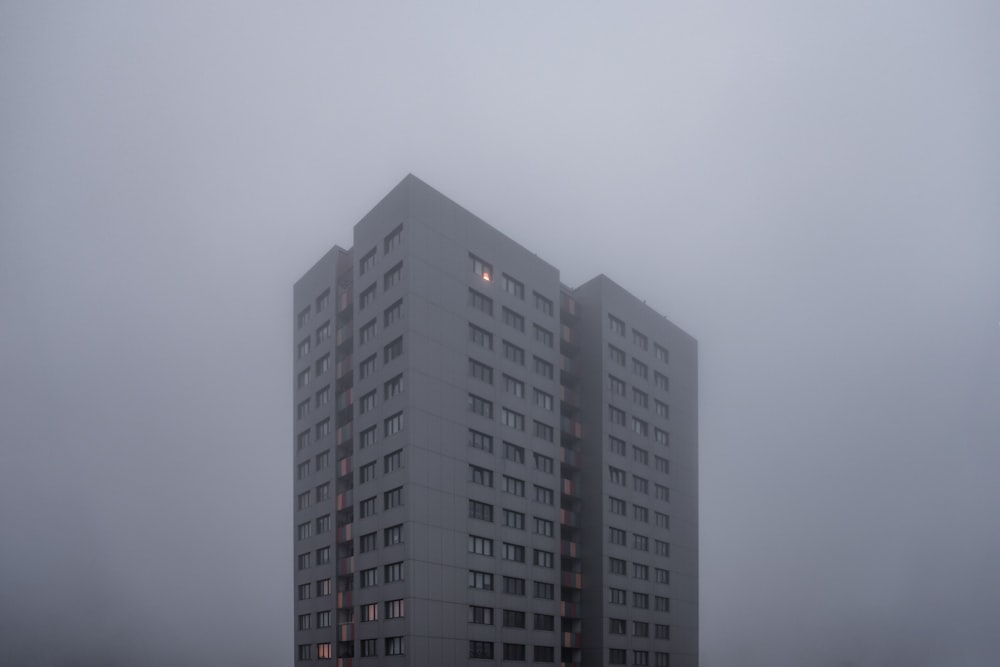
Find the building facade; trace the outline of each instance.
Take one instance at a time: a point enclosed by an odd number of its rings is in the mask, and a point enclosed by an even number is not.
[[[572,290],[561,283],[558,270],[411,175],[407,177],[355,226],[351,249],[332,248],[294,287],[294,550],[296,664],[335,659],[340,666],[521,664],[695,666],[698,658],[697,341],[603,275]]]

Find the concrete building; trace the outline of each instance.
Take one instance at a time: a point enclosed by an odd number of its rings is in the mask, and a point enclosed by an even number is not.
[[[332,248],[294,287],[294,551],[296,664],[333,659],[341,666],[518,664],[696,666],[698,658],[697,341],[603,275],[573,289],[562,284],[557,269],[414,177],[409,175],[354,227],[352,249]]]

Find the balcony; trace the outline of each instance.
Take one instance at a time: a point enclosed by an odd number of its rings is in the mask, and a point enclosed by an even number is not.
[[[338,381],[345,377],[346,375],[351,373],[353,368],[353,355],[349,355],[336,363],[336,378]]]
[[[347,490],[337,494],[336,499],[336,507],[337,511],[343,510],[353,505],[353,490]]]
[[[575,482],[573,480],[564,478],[562,481],[562,492],[564,495],[575,496],[577,495],[577,490]]]
[[[337,464],[338,468],[338,477],[342,477],[349,474],[353,472],[352,457],[348,455],[347,457],[340,459]]]
[[[576,542],[565,540],[561,540],[561,548],[560,555],[564,557],[579,558],[579,546]]]
[[[574,633],[566,632],[563,633],[562,646],[564,648],[577,648],[581,647],[582,633]]]
[[[353,667],[353,658],[347,657],[343,658],[337,658],[337,667]]]
[[[336,429],[336,444],[338,447],[351,441],[353,437],[353,422],[349,422],[341,426]]]
[[[579,527],[579,517],[578,513],[563,509],[560,509],[560,523],[566,526],[575,527]]]
[[[560,295],[560,308],[563,319],[575,319],[577,316],[577,304],[574,298],[563,291]]]
[[[343,291],[338,295],[337,304],[337,310],[338,314],[344,311],[352,305],[352,293],[349,291]]]
[[[578,439],[582,438],[582,425],[579,421],[566,417],[561,417],[561,432],[574,438]]]
[[[355,636],[355,626],[351,623],[346,623],[338,626],[337,637],[338,635],[338,641],[352,641]]]
[[[574,573],[563,573],[561,576],[561,583],[564,588],[575,589],[579,590],[582,589],[582,574]]]
[[[348,523],[338,527],[336,537],[337,542],[343,542],[353,540],[353,523]]]
[[[565,446],[560,446],[560,456],[561,462],[569,466],[575,467],[579,467],[579,457],[576,451]]]
[[[579,397],[577,392],[565,385],[560,385],[560,399],[562,403],[569,407],[575,408],[579,409]]]
[[[343,591],[337,593],[337,609],[349,609],[353,608],[353,591]]]
[[[342,576],[354,573],[355,559],[353,556],[347,558],[339,559],[337,563],[337,572],[338,576]]]
[[[580,618],[580,607],[579,603],[564,601],[560,602],[560,616],[568,618]]]
[[[338,328],[335,335],[336,344],[337,348],[346,342],[351,340],[353,335],[353,324],[348,324]]]

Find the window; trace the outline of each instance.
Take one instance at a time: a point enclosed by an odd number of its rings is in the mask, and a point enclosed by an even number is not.
[[[636,329],[632,329],[633,339],[633,343],[640,348],[644,350],[648,350],[648,341],[647,337]]]
[[[494,540],[474,535],[470,535],[468,541],[469,546],[468,550],[471,553],[487,556],[493,556],[493,541]]]
[[[641,580],[649,580],[649,569],[647,565],[638,563],[633,563],[633,578]]]
[[[363,430],[359,434],[359,445],[361,449],[363,449],[375,443],[376,439],[376,426],[372,426]]]
[[[379,607],[378,603],[362,604],[359,609],[360,617],[361,622],[372,622],[378,620],[378,615]]]
[[[307,583],[305,584],[300,584],[297,589],[298,595],[298,600],[304,600],[311,599],[312,595],[312,583]]]
[[[507,408],[503,408],[501,421],[505,425],[512,428],[523,431],[524,429],[524,415]]]
[[[311,403],[310,399],[306,399],[297,405],[297,418],[301,419],[307,416],[309,412],[310,404]]]
[[[669,515],[659,512],[655,512],[655,519],[657,527],[663,529],[669,529]]]
[[[533,626],[535,630],[550,631],[554,630],[554,615],[534,613]]]
[[[547,442],[554,442],[554,428],[551,426],[536,420],[534,423],[534,436]]]
[[[625,516],[626,514],[626,501],[610,496],[609,497],[609,511],[614,514]]]
[[[331,426],[331,422],[330,419],[324,419],[317,424],[316,429],[316,439],[319,440],[329,435]]]
[[[608,316],[610,330],[614,333],[623,336],[625,335],[625,325],[623,321],[614,316],[610,314]]]
[[[308,306],[298,313],[297,318],[297,325],[299,328],[303,327],[308,320],[310,316],[310,307]]]
[[[469,509],[469,517],[475,519],[489,522],[493,522],[493,505],[469,499],[468,503]]]
[[[533,553],[533,564],[536,566],[546,568],[554,568],[554,555],[552,552],[535,549]]]
[[[638,389],[633,387],[632,396],[634,402],[640,406],[644,408],[648,408],[648,394]]]
[[[640,667],[644,667],[649,665],[649,655],[648,651],[644,650],[633,650],[633,665]]]
[[[312,659],[312,648],[311,644],[301,644],[297,646],[298,651],[297,652],[298,660],[303,661],[308,661]]]
[[[547,474],[552,474],[554,467],[554,460],[550,457],[536,453],[534,455],[535,468],[540,471]]]
[[[655,652],[655,667],[669,667],[670,663],[669,660],[670,654],[665,652]]]
[[[622,456],[626,456],[626,445],[625,441],[613,436],[609,436],[609,452]]]
[[[669,436],[668,432],[658,428],[654,429],[654,438],[656,442],[665,446],[669,445]]]
[[[361,397],[359,404],[359,410],[360,414],[364,414],[374,409],[376,405],[377,394],[377,390],[372,390]]]
[[[669,557],[669,543],[659,540],[654,540],[655,553],[659,556]]]
[[[526,583],[524,579],[520,578],[504,576],[503,579],[503,593],[511,595],[524,596]]]
[[[363,518],[374,515],[376,511],[376,495],[362,500],[359,504],[359,509],[360,517]]]
[[[317,314],[325,310],[329,307],[330,299],[330,291],[331,290],[327,289],[317,298],[316,303],[316,310]]]
[[[391,526],[384,529],[384,546],[388,547],[394,545],[403,543],[403,524],[396,524],[398,525]]]
[[[383,311],[383,315],[384,327],[386,328],[398,321],[402,320],[402,299],[399,299]]]
[[[491,642],[485,641],[469,640],[469,659],[493,659],[494,655],[494,644]]]
[[[469,257],[472,263],[472,270],[474,274],[486,281],[492,281],[493,271],[492,265],[488,263],[476,256],[470,253]]]
[[[503,610],[503,627],[526,628],[526,615],[524,611],[507,610]]]
[[[535,307],[546,315],[552,316],[554,313],[554,308],[553,301],[536,292],[533,292]]]
[[[656,359],[668,364],[668,353],[667,349],[659,345],[654,343],[654,352]]]
[[[534,521],[535,533],[543,536],[552,537],[554,534],[554,524],[552,521],[538,517],[534,517]]]
[[[613,484],[620,486],[625,486],[626,482],[626,475],[625,471],[611,466],[609,466],[609,481]]]
[[[360,537],[360,553],[366,553],[377,549],[377,532],[370,532]]]
[[[655,492],[657,500],[669,502],[669,488],[665,486],[659,484],[655,484]]]
[[[503,343],[503,354],[505,359],[519,365],[524,365],[524,350],[518,346],[511,343],[505,340]]]
[[[524,332],[525,324],[524,317],[509,308],[503,307],[502,312],[502,320],[504,324],[513,328],[521,332]]]
[[[669,419],[669,406],[661,401],[655,400],[654,401],[656,415],[661,417],[665,419]]]
[[[524,546],[508,543],[503,543],[502,558],[505,560],[517,562],[525,562],[525,550]]]
[[[360,588],[369,588],[377,586],[377,568],[373,567],[368,569],[361,570],[359,574]]]
[[[536,663],[549,663],[554,662],[554,647],[550,646],[539,646],[537,645],[533,647],[533,658]]]
[[[523,464],[525,459],[525,452],[524,448],[509,442],[504,442],[504,459]]]
[[[321,611],[316,613],[317,619],[317,628],[328,628],[332,626],[332,613],[329,611]]]
[[[384,583],[390,583],[404,580],[403,562],[398,562],[394,563],[388,564],[384,566]]]
[[[403,392],[403,375],[399,374],[384,383],[384,399],[387,400]]]
[[[323,597],[331,595],[332,589],[332,581],[329,577],[316,582],[317,593],[317,597]]]
[[[403,618],[405,615],[404,599],[397,599],[384,602],[385,612],[385,619]]]
[[[360,344],[364,344],[371,340],[373,340],[377,334],[377,319],[373,318],[362,326],[359,331],[359,340]]]
[[[359,263],[359,271],[360,275],[363,275],[374,266],[376,257],[376,248],[373,248],[362,257]]]
[[[389,637],[385,638],[385,655],[389,656],[396,655],[404,655],[404,638],[401,636],[396,636],[394,637]]]
[[[657,471],[661,473],[668,474],[669,472],[669,461],[666,459],[658,456],[654,456],[655,462],[655,467]]]
[[[654,581],[658,584],[669,584],[669,571],[665,569],[659,568],[654,568]]]
[[[297,465],[297,479],[301,480],[305,478],[309,475],[310,471],[310,462],[306,461]]]
[[[609,573],[617,575],[626,575],[627,567],[626,561],[615,557],[609,557]]]
[[[384,473],[387,474],[393,472],[393,471],[402,467],[402,450],[400,449],[389,454],[385,455],[383,460],[384,466]]]
[[[654,607],[656,611],[661,612],[669,612],[669,598],[661,596],[654,596]]]
[[[534,326],[534,336],[537,341],[550,348],[554,346],[554,337],[552,332],[536,324]]]
[[[647,536],[641,534],[633,533],[633,548],[638,551],[647,552],[649,549],[649,541]]]
[[[633,518],[644,523],[648,523],[648,510],[647,508],[637,504],[633,504]]]
[[[641,609],[649,609],[649,598],[648,594],[644,593],[637,592],[633,592],[633,607]]]
[[[297,570],[305,570],[311,567],[312,552],[306,552],[298,555],[297,560]]]
[[[401,335],[395,339],[384,347],[384,363],[389,363],[402,355],[403,351],[403,340]]]
[[[494,608],[488,607],[469,605],[468,622],[471,623],[476,624],[493,625],[493,616]]]
[[[534,597],[540,599],[554,599],[554,585],[549,583],[534,581]]]
[[[298,434],[297,439],[297,450],[301,451],[303,449],[307,447],[310,441],[310,431],[308,430]]]
[[[330,547],[323,547],[316,550],[316,565],[322,565],[329,564],[330,560]]]
[[[648,425],[645,421],[633,416],[631,422],[631,430],[635,433],[642,436],[648,436]]]
[[[401,431],[403,427],[403,412],[397,412],[397,413],[384,420],[384,430],[385,438]]]
[[[609,527],[609,543],[619,545],[625,546],[627,539],[627,535],[626,531],[613,527]]]
[[[297,387],[301,388],[307,386],[310,380],[311,372],[310,368],[306,368],[306,369],[300,372],[297,377]]]
[[[533,391],[535,405],[547,411],[552,411],[553,409],[554,399],[552,395],[540,390],[536,388]]]
[[[309,353],[311,338],[306,338],[299,343],[297,347],[297,355],[299,359],[305,356]]]
[[[469,393],[468,398],[468,405],[470,410],[474,413],[490,419],[493,417],[493,403],[481,397]]]
[[[489,384],[493,384],[493,369],[489,366],[480,362],[470,358],[468,361],[469,367],[469,375],[481,381]]]
[[[329,514],[316,518],[316,534],[322,534],[330,531],[331,525],[331,518]]]
[[[402,505],[402,487],[397,487],[388,491],[383,494],[384,502],[384,510],[389,510],[398,506]]]
[[[469,570],[469,587],[484,590],[493,590],[493,575],[492,573]]]
[[[656,624],[654,627],[654,635],[656,639],[660,639],[669,640],[670,636],[670,626],[663,624]]]
[[[359,310],[363,310],[375,300],[376,294],[377,283],[372,283],[370,286],[360,293],[359,298]]]
[[[656,387],[660,390],[665,391],[669,391],[669,382],[668,377],[658,372],[654,372],[654,382]]]
[[[403,225],[400,224],[384,238],[384,253],[387,254],[392,250],[400,245],[401,243],[403,229]]]
[[[490,298],[477,291],[470,288],[469,291],[469,305],[476,309],[481,311],[486,314],[492,316],[493,310],[493,303]]]
[[[623,426],[625,425],[626,417],[625,412],[622,410],[613,406],[609,405],[609,419],[611,423]]]
[[[642,465],[648,465],[648,451],[640,447],[633,445],[632,449],[633,455],[633,460]]]
[[[504,522],[504,526],[522,530],[524,530],[525,515],[523,513],[508,509],[504,509],[503,512]]]
[[[307,491],[302,493],[297,496],[297,506],[298,510],[302,510],[308,508],[311,503],[311,491]]]
[[[534,369],[536,373],[546,378],[551,379],[554,377],[554,365],[536,356],[534,359]]]
[[[360,640],[360,655],[363,657],[372,657],[377,656],[377,639],[371,638],[373,639],[364,639]]]
[[[395,266],[388,270],[382,278],[382,292],[388,291],[391,286],[399,284],[399,283],[403,278],[403,263],[399,262]]]
[[[329,403],[330,393],[330,387],[326,386],[318,391],[316,395],[316,406],[319,407],[325,405]]]
[[[539,485],[534,485],[535,497],[535,501],[547,505],[553,505],[554,499],[554,495],[553,490]]]
[[[493,449],[493,440],[492,436],[470,429],[469,430],[469,446],[488,452],[492,453]]]
[[[503,643],[503,660],[510,661],[524,661],[526,654],[525,645],[521,644],[507,643]]]
[[[611,361],[621,366],[625,367],[625,353],[620,349],[614,346],[609,344],[609,354]]]
[[[327,501],[330,495],[330,483],[327,482],[316,487],[316,503]]]
[[[490,350],[493,350],[493,337],[491,333],[477,326],[471,324],[469,325],[470,337],[470,341],[475,344]]]
[[[376,362],[376,355],[373,354],[360,362],[359,373],[361,380],[366,378],[375,372]]]
[[[625,635],[627,631],[627,623],[625,619],[609,618],[609,633],[614,634]]]
[[[503,491],[514,495],[523,497],[525,494],[525,485],[523,480],[505,475],[503,477]]]
[[[329,320],[317,328],[316,332],[317,344],[321,343],[330,337],[330,333],[331,329]]]
[[[626,395],[626,383],[615,376],[609,374],[609,388],[612,393],[617,395],[624,396]]]
[[[505,391],[519,398],[524,398],[525,387],[524,383],[511,376],[504,374],[503,378]]]
[[[633,474],[633,490],[640,493],[648,495],[648,480],[642,477]]]

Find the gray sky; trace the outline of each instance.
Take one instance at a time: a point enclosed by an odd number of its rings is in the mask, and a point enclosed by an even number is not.
[[[349,244],[351,226],[410,171],[562,269],[568,285],[604,271],[699,339],[701,353],[702,661],[703,667],[995,665],[1000,644],[1000,313],[1000,3],[922,2],[527,3],[194,3],[4,2],[0,8],[0,663],[60,666],[289,665],[292,657],[290,390],[291,283],[334,243]]]

